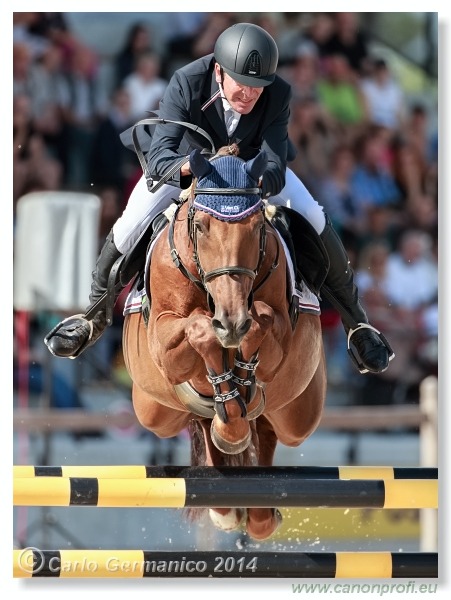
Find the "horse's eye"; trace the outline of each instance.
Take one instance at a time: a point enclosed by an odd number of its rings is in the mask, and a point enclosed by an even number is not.
[[[198,221],[194,223],[194,226],[197,233],[204,233],[204,228],[203,224],[199,221]]]

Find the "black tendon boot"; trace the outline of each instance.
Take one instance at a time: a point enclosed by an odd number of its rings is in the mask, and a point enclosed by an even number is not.
[[[105,308],[100,308],[89,321],[84,315],[76,315],[61,322],[47,335],[44,341],[52,354],[59,357],[74,358],[78,357],[81,352],[94,343],[101,336],[107,325],[107,321]],[[106,291],[110,272],[115,262],[121,255],[114,244],[112,230],[108,236],[97,260],[95,269],[92,274],[91,293],[89,297],[90,304],[86,312],[97,302]],[[116,300],[122,289],[116,289]]]
[[[348,337],[348,351],[361,374],[369,371],[373,373],[380,373],[386,370],[390,360],[395,357],[393,352],[384,336],[368,323],[368,319],[364,310],[359,301],[357,288],[354,282],[353,272],[350,266],[347,254],[338,235],[335,231],[329,219],[326,214],[326,226],[320,237],[324,245],[330,260],[330,267],[322,289],[324,294],[340,312],[343,324]]]

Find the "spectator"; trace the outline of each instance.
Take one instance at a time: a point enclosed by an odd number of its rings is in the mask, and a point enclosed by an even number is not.
[[[20,94],[26,94],[31,97],[34,91],[32,86],[31,73],[31,68],[33,60],[31,52],[27,45],[20,43],[15,43],[13,47],[13,96]]]
[[[381,403],[381,397],[387,404],[407,401],[409,390],[413,390],[413,396],[418,398],[418,385],[432,367],[435,333],[438,329],[437,314],[437,266],[430,252],[433,241],[427,234],[413,230],[407,230],[400,239],[398,252],[390,253],[389,248],[382,242],[370,243],[362,254],[360,264],[356,274],[356,281],[369,316],[377,327],[383,328],[389,338],[396,356],[389,370],[377,378],[368,378],[364,383],[364,395],[370,403]]]
[[[79,45],[74,50],[71,60],[71,69],[67,76],[70,98],[69,104],[65,112],[65,118],[67,125],[67,144],[70,149],[66,177],[66,184],[77,189],[82,189],[89,184],[89,177],[92,154],[92,145],[99,119],[105,107],[103,92],[97,85],[97,62],[95,54],[85,46]]]
[[[167,81],[160,77],[160,59],[156,53],[145,51],[137,57],[135,67],[133,71],[123,82],[123,87],[128,94],[130,99],[130,116],[133,121],[137,121],[146,117],[148,112],[157,109],[161,99],[167,86]]]
[[[19,45],[24,46],[27,50],[31,60],[37,59],[42,55],[49,45],[49,41],[46,37],[45,32],[38,30],[35,26],[39,19],[39,15],[45,13],[21,12],[13,12],[13,40],[14,46]]]
[[[365,98],[368,109],[368,115],[370,123],[384,127],[393,132],[400,129],[403,124],[405,103],[401,87],[391,73],[386,61],[382,59],[378,59],[373,61],[371,70],[369,76],[362,79],[360,87]]]
[[[297,47],[294,58],[289,68],[286,69],[286,76],[292,86],[293,98],[298,99],[314,98],[318,99],[318,92],[317,88],[319,76],[319,70],[318,53],[314,44],[308,41],[304,41]]]
[[[366,211],[373,206],[388,206],[393,207],[399,205],[402,199],[400,190],[386,165],[386,155],[388,148],[384,129],[373,127],[367,131],[358,144],[356,151],[359,160],[352,177],[352,184],[353,196],[356,200],[356,204],[361,218],[366,218]]]
[[[292,102],[292,112],[289,130],[289,136],[296,146],[298,151],[294,160],[291,164],[291,168],[301,179],[312,194],[315,197],[320,183],[327,175],[331,155],[336,143],[335,131],[332,124],[318,103],[312,97]]]
[[[133,124],[129,93],[123,88],[119,88],[113,93],[111,104],[106,115],[100,119],[92,141],[92,159],[90,165],[91,172],[90,181],[98,185],[114,185],[123,191],[125,183],[130,174],[132,167],[136,162],[136,158],[122,143],[119,134]]]
[[[149,52],[153,50],[153,46],[150,33],[148,28],[138,22],[130,28],[124,45],[117,55],[114,60],[115,82],[115,87],[121,86],[125,78],[131,74],[135,68],[138,56],[144,52]]]
[[[402,138],[398,135],[393,141],[391,146],[392,154],[392,173],[397,185],[406,199],[422,193],[425,188],[425,184],[428,167],[415,145]]]
[[[367,117],[367,111],[366,102],[360,88],[356,83],[346,55],[334,54],[327,58],[324,75],[320,77],[317,85],[319,100],[326,111],[349,137],[349,141],[356,138],[366,121]]]
[[[433,241],[430,235],[421,231],[409,229],[402,234],[398,251],[390,256],[387,267],[387,293],[392,304],[411,315],[413,319],[417,319],[420,312],[436,301],[438,290],[438,272],[436,262],[431,254]]]
[[[333,56],[337,54],[345,56],[354,76],[357,78],[366,73],[368,57],[368,46],[366,38],[361,29],[359,18],[359,13],[353,12],[340,12],[333,13],[334,21],[334,31],[328,41],[324,43],[323,51],[325,56]]]
[[[120,189],[116,186],[107,184],[97,190],[97,194],[101,201],[101,208],[99,224],[99,252],[103,245],[108,234],[113,224],[119,217],[122,211],[122,201],[123,195]]]
[[[333,17],[331,13],[316,13],[306,31],[306,38],[315,44],[320,61],[320,66],[321,70],[324,59],[329,54],[330,41],[335,31],[335,25]]]
[[[191,54],[194,59],[209,54],[213,52],[216,40],[223,31],[238,21],[233,13],[225,13],[209,12],[201,28],[193,40],[191,48]]]
[[[13,213],[15,216],[17,200],[23,195],[27,180],[28,174],[28,167],[26,162],[28,145],[30,137],[33,133],[31,114],[31,99],[27,94],[23,93],[14,95],[13,102]]]
[[[64,146],[65,126],[64,115],[69,106],[70,98],[70,91],[68,82],[62,70],[62,52],[57,46],[50,44],[38,61],[35,62],[31,68],[30,77],[31,86],[33,91],[30,96],[33,124],[35,130],[40,132],[50,150],[55,157],[63,157],[66,153]]]
[[[436,199],[432,195],[425,193],[418,193],[420,194],[410,196],[406,204],[406,219],[407,227],[423,231],[429,234],[433,238],[437,235],[438,225],[438,208]]]
[[[359,209],[352,185],[352,178],[356,165],[356,161],[352,149],[349,145],[341,144],[335,148],[332,154],[328,173],[320,183],[319,190],[319,199],[335,226],[342,236],[347,234],[356,237],[359,233],[363,234],[366,222],[362,213]]]
[[[168,13],[168,18],[167,27],[168,33],[166,37],[166,49],[163,69],[164,77],[169,79],[172,74],[176,69],[190,61],[194,58],[193,51],[193,44],[198,36],[203,30],[209,14],[204,12],[179,12]]]

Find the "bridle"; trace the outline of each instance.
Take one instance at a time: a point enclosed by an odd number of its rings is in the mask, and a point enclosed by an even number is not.
[[[257,187],[253,188],[200,188],[194,187],[192,192],[191,203],[188,209],[187,223],[189,239],[193,246],[192,258],[196,266],[198,278],[189,271],[183,263],[175,246],[174,236],[176,219],[181,206],[180,204],[171,221],[168,234],[172,260],[181,273],[203,291],[207,293],[209,308],[213,308],[214,304],[207,286],[208,282],[219,276],[226,275],[244,275],[255,281],[259,273],[266,255],[267,238],[266,221],[264,214],[264,206],[262,206],[263,221],[260,227],[259,238],[259,255],[256,267],[251,269],[237,265],[219,267],[206,272],[202,266],[198,250],[197,229],[195,224],[194,217],[197,210],[192,201],[197,194],[232,195],[255,194],[261,195],[261,189]],[[253,293],[262,286],[279,264],[279,244],[276,244],[276,254],[272,264],[263,278],[252,291],[249,297],[249,309],[253,304]]]

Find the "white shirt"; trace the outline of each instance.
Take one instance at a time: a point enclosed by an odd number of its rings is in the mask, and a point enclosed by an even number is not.
[[[386,283],[388,296],[394,303],[409,309],[415,309],[424,304],[432,302],[436,296],[438,288],[438,273],[437,266],[430,260],[426,258],[421,258],[413,263],[406,263],[398,253],[390,255],[387,264],[387,279]]]
[[[404,101],[402,91],[399,85],[392,79],[389,80],[382,86],[370,78],[362,81],[361,86],[362,91],[368,103],[371,118],[376,123],[388,128],[396,128],[399,124],[399,119],[403,112],[403,105]]]
[[[145,118],[147,112],[156,109],[164,93],[167,86],[167,82],[159,77],[151,81],[145,81],[134,72],[124,79],[123,85],[129,94],[130,100],[130,107],[131,119],[138,120]]]

